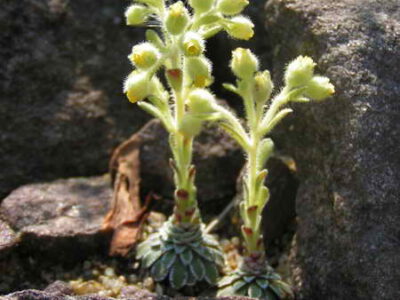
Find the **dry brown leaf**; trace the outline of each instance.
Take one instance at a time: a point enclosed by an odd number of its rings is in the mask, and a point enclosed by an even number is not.
[[[103,230],[114,230],[109,252],[110,255],[117,255],[126,256],[132,248],[138,241],[140,237],[143,223],[148,218],[148,209],[151,199],[150,194],[146,199],[143,205],[140,200],[140,146],[142,142],[139,134],[135,134],[129,139],[120,145],[114,152],[110,161],[110,172],[114,190],[111,207],[103,222]]]

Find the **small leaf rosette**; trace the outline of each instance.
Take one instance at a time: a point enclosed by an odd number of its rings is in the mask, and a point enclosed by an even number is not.
[[[219,289],[218,296],[222,297],[235,295],[239,296],[243,296],[266,300],[273,300],[286,299],[287,295],[292,295],[292,290],[284,281],[283,283],[281,276],[274,271],[270,266],[266,265],[265,272],[257,274],[245,271],[240,268],[231,274],[224,277],[219,281],[218,285]]]
[[[174,289],[179,290],[186,286],[194,286],[201,282],[206,282],[210,285],[217,285],[219,274],[219,270],[222,266],[224,262],[223,256],[218,243],[212,236],[204,232],[204,225],[192,225],[187,228],[174,224],[171,217],[160,229],[158,233],[154,233],[138,246],[137,251],[137,258],[142,260],[142,267],[150,270],[150,274],[155,281],[165,283]]]

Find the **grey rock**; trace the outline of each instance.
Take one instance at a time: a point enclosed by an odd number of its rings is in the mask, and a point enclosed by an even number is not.
[[[0,219],[0,259],[4,256],[17,246],[18,244],[19,239],[17,234],[13,231],[7,223]]]
[[[31,182],[56,179],[62,177],[97,175],[106,172],[108,159],[113,148],[145,123],[148,118],[147,114],[128,102],[122,92],[122,80],[132,69],[126,57],[133,44],[143,39],[143,30],[125,26],[123,16],[126,5],[123,1],[87,0],[78,1],[56,0],[21,1],[3,0],[0,5],[0,94],[1,101],[0,114],[0,199],[16,187]]]
[[[121,293],[120,297],[122,298],[131,299],[140,299],[157,300],[155,299],[161,300],[163,299],[166,300],[170,298],[166,296],[157,296],[156,294],[149,292],[151,291],[141,289],[134,286],[128,286],[121,289]]]
[[[266,184],[270,191],[270,198],[265,207],[263,213],[263,231],[264,239],[269,252],[269,244],[275,240],[281,238],[283,234],[287,232],[289,225],[293,222],[296,215],[295,208],[296,194],[298,186],[298,183],[293,173],[283,161],[277,158],[273,158],[268,161],[266,166],[268,173],[266,180]]]
[[[49,293],[45,291],[31,290],[23,290],[25,291],[16,292],[5,296],[0,298],[2,300],[68,300],[103,300],[114,299],[116,298],[103,297],[95,295],[79,296],[72,296],[55,293]],[[119,299],[134,300],[158,300],[173,299],[190,300],[188,299],[199,300],[249,300],[253,298],[241,297],[180,297],[172,298],[164,296],[158,296],[155,294],[146,291],[132,288],[130,292]]]
[[[58,280],[48,285],[44,291],[44,292],[53,294],[68,295],[72,295],[73,293],[73,291],[69,284],[63,281]]]
[[[0,213],[5,221],[16,231],[20,234],[21,248],[32,256],[46,257],[47,261],[76,261],[94,253],[103,253],[109,241],[106,234],[101,231],[101,224],[108,209],[111,196],[111,190],[108,177],[97,177],[95,178],[79,178],[57,181],[49,183],[27,185],[17,189],[4,199],[0,207]]]
[[[295,113],[273,133],[278,149],[293,156],[297,162],[300,185],[297,198],[298,229],[291,255],[292,271],[299,299],[400,299],[400,265],[400,201],[400,151],[400,108],[399,104],[400,90],[400,6],[398,1],[322,1],[318,0],[300,1],[273,1],[268,1],[266,14],[267,18],[268,38],[274,47],[273,76],[278,84],[286,63],[300,54],[311,55],[318,64],[318,71],[332,79],[337,91],[335,97],[325,102],[294,106]]]

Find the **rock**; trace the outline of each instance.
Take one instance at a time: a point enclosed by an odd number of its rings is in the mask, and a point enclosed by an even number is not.
[[[2,300],[26,300],[30,299],[41,300],[68,300],[66,299],[75,300],[110,300],[115,298],[102,297],[97,295],[79,296],[75,296],[63,295],[56,293],[49,293],[45,291],[31,290],[23,290],[25,291],[16,292],[5,296],[0,298]],[[163,300],[174,299],[164,296],[158,296],[152,293],[137,289],[132,289],[133,294],[129,294],[119,299],[134,300]],[[186,300],[192,299],[196,300],[249,300],[253,298],[241,297],[178,297],[179,299]]]
[[[0,219],[0,259],[8,253],[15,247],[17,246],[19,240],[17,235],[9,226],[9,225]]]
[[[66,295],[71,295],[73,294],[73,290],[71,288],[69,284],[63,281],[57,280],[48,286],[44,291],[44,292],[53,294]]]
[[[92,1],[42,0],[34,1],[23,0],[19,1],[2,1],[0,12],[0,61],[2,66],[0,73],[1,104],[0,109],[0,166],[3,171],[0,174],[0,199],[19,185],[35,181],[50,180],[61,177],[84,176],[106,173],[108,159],[113,148],[121,141],[143,125],[148,118],[147,114],[128,102],[122,92],[122,81],[131,70],[131,66],[126,57],[134,43],[143,40],[144,30],[125,26],[123,17],[126,3],[119,1]]]
[[[198,198],[201,208],[204,208],[205,213],[214,214],[225,206],[232,198],[235,192],[235,182],[240,170],[244,163],[243,155],[241,150],[237,144],[226,134],[214,126],[207,127],[196,139],[194,145],[194,163],[197,169],[196,176],[196,182],[198,190]],[[142,190],[145,194],[151,191],[161,195],[166,198],[172,199],[174,187],[173,180],[172,171],[169,165],[169,159],[171,156],[168,144],[168,136],[159,121],[155,120],[148,123],[139,133],[143,141],[140,157],[141,163]]]
[[[122,298],[129,299],[144,299],[153,300],[160,299],[158,300],[165,299],[169,299],[169,297],[163,296],[157,296],[156,294],[152,293],[148,290],[140,289],[134,286],[127,286],[127,287],[122,288],[120,297]]]
[[[297,163],[300,185],[297,197],[298,231],[290,259],[299,299],[399,299],[400,265],[399,245],[400,229],[400,185],[400,157],[398,148],[400,144],[400,108],[399,104],[400,88],[399,66],[400,62],[400,9],[398,1],[362,1],[327,1],[314,0],[304,1],[291,1],[273,0],[268,2],[266,14],[267,18],[268,38],[274,47],[273,75],[277,84],[286,63],[300,54],[311,55],[318,64],[318,72],[331,78],[337,89],[335,97],[323,103],[313,103],[294,106],[295,113],[272,133],[278,148],[294,157]]]
[[[296,215],[295,208],[296,194],[298,186],[298,183],[293,173],[283,161],[276,158],[272,158],[268,162],[266,167],[268,171],[268,175],[266,180],[266,184],[270,190],[270,198],[263,212],[263,231],[264,239],[268,249],[269,245],[272,241],[281,237],[287,230],[289,225],[294,219]]]
[[[2,203],[0,207],[0,213],[5,221],[20,234],[21,246],[21,251],[33,256],[46,257],[46,261],[77,261],[93,253],[102,254],[107,247],[109,242],[108,235],[100,231],[101,225],[108,208],[111,197],[111,191],[108,177],[96,177],[94,178],[79,178],[57,181],[49,183],[27,185],[20,188],[11,193]]]

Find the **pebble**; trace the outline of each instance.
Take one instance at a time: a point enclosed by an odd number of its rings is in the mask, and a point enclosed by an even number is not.
[[[128,276],[128,282],[131,283],[136,283],[138,280],[138,276],[134,274],[132,274]]]
[[[104,273],[106,277],[107,276],[109,277],[113,277],[115,276],[115,272],[114,269],[113,269],[109,267],[107,268],[106,268]]]
[[[143,282],[143,287],[150,291],[154,291],[155,285],[154,281],[151,277],[147,277]]]
[[[240,237],[232,237],[231,241],[232,243],[235,247],[239,247],[241,243],[240,239],[238,238]]]

